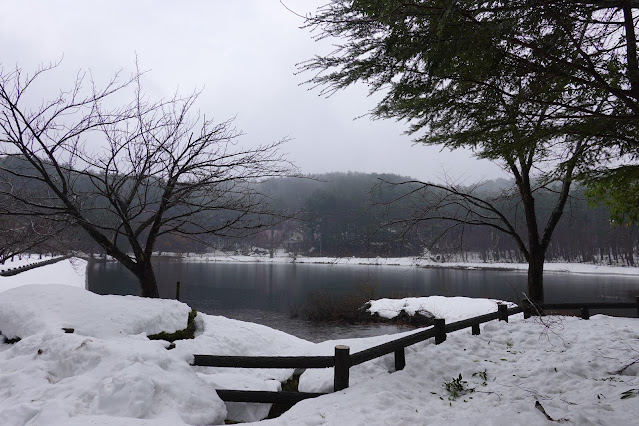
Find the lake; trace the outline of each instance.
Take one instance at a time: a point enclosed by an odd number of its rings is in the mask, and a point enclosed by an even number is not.
[[[383,325],[349,326],[325,324],[317,325],[298,319],[289,318],[291,311],[305,303],[310,294],[322,290],[336,296],[347,294],[363,284],[374,288],[375,298],[437,295],[493,298],[517,302],[526,288],[526,271],[469,270],[394,266],[332,265],[280,263],[191,262],[178,259],[160,259],[155,265],[160,294],[163,298],[174,298],[177,280],[181,282],[181,300],[201,312],[263,324],[312,341],[384,334],[407,330],[395,326]],[[546,302],[584,302],[600,301],[619,302],[634,301],[639,292],[639,278],[630,276],[553,273],[546,273],[545,278]],[[118,263],[97,261],[90,263],[87,272],[89,290],[101,294],[139,294],[138,285],[134,276]],[[615,313],[633,316],[633,311]]]

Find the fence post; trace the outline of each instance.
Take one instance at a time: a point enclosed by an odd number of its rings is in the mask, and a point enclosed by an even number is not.
[[[434,318],[435,339],[435,343],[438,344],[442,343],[446,340],[445,323],[445,319],[441,318],[436,318],[435,320]]]
[[[405,366],[406,365],[405,360],[405,348],[402,348],[395,350],[394,354],[395,368],[396,371],[402,370]]]
[[[582,307],[581,310],[581,318],[585,320],[588,320],[590,316],[588,307]]]
[[[176,288],[176,300],[179,301],[180,299],[180,281],[177,281]]]
[[[473,324],[472,327],[472,335],[480,335],[480,325],[478,324]]]
[[[508,322],[508,308],[506,304],[499,303],[498,306],[499,317],[499,321],[503,321]]]
[[[349,370],[351,362],[350,361],[350,347],[343,345],[335,345],[334,365],[334,391],[336,392],[344,389],[349,386]]]

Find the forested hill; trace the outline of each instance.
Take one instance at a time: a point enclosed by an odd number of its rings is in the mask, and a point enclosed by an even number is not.
[[[292,253],[314,256],[377,256],[388,257],[428,255],[445,260],[525,261],[512,239],[491,227],[465,226],[437,217],[445,217],[456,208],[455,202],[433,211],[432,204],[446,199],[434,189],[423,190],[419,182],[413,182],[410,177],[388,174],[349,173],[318,174],[312,178],[280,178],[254,183],[276,209],[296,213],[298,219],[280,222],[271,229],[263,230],[239,242],[220,239],[197,242],[181,236],[165,235],[158,240],[156,250],[180,252],[208,250],[207,245],[228,248],[231,243],[238,249],[247,250],[255,246],[268,250],[283,248]],[[575,186],[548,249],[546,260],[634,264],[638,241],[633,225],[613,225],[606,207],[588,205],[582,188]],[[512,181],[500,179],[459,188],[492,202],[501,208],[520,233],[524,233],[522,210],[513,194],[515,189]],[[64,232],[56,233],[54,246],[61,250],[100,251],[82,231],[71,227]],[[556,193],[552,187],[535,193],[539,224],[549,213]],[[0,216],[0,224],[4,230],[19,225],[15,218]],[[207,218],[214,225],[227,219],[223,210]],[[24,191],[38,193],[38,187],[18,180]],[[91,187],[88,182],[80,182],[79,187],[89,192]],[[6,244],[6,232],[0,236],[0,246]]]
[[[262,188],[279,206],[303,212],[302,220],[280,224],[274,232],[260,234],[257,243],[261,246],[282,246],[302,254],[336,256],[405,256],[420,255],[427,249],[432,256],[447,259],[505,261],[524,261],[511,239],[493,228],[482,226],[454,226],[449,221],[432,219],[428,204],[438,197],[431,191],[419,191],[404,198],[400,197],[420,187],[417,183],[396,186],[385,184],[411,181],[408,177],[386,174],[348,173],[318,174],[314,179],[284,178],[269,180],[261,184]],[[581,187],[575,186],[548,250],[547,260],[634,264],[634,256],[637,250],[637,237],[633,226],[616,226],[612,224],[607,209],[601,206],[590,206]],[[464,189],[501,204],[506,215],[525,232],[521,209],[510,195],[515,190],[513,182],[502,179],[469,186]],[[549,214],[555,194],[551,189],[546,191],[539,191],[536,196],[536,206],[541,218]],[[394,203],[387,203],[395,198],[402,198]]]

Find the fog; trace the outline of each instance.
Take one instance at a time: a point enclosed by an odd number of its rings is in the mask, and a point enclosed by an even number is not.
[[[437,181],[449,177],[466,183],[507,176],[499,165],[475,158],[469,150],[453,151],[413,144],[411,137],[404,134],[407,124],[388,120],[371,121],[366,115],[378,98],[369,96],[365,87],[356,86],[327,98],[303,82],[313,75],[297,73],[296,64],[330,50],[334,41],[316,42],[300,16],[315,10],[323,1],[285,0],[286,7],[278,0],[208,1],[116,1],[102,2],[37,0],[26,2],[7,2],[0,17],[0,36],[2,40],[2,65],[5,72],[17,66],[29,72],[42,63],[62,61],[57,70],[48,76],[47,85],[51,90],[70,87],[80,69],[89,70],[97,82],[103,82],[121,69],[124,76],[134,71],[136,61],[145,73],[144,82],[146,91],[153,97],[171,96],[176,91],[188,93],[201,89],[198,107],[207,116],[222,120],[234,117],[237,128],[243,130],[242,145],[258,145],[286,138],[292,139],[284,146],[288,156],[304,173],[341,171],[386,172]]]

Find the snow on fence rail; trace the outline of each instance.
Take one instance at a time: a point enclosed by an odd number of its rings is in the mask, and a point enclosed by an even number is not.
[[[0,269],[0,276],[12,276],[28,270],[34,269],[38,267],[47,265],[55,263],[72,257],[74,255],[70,254],[66,255],[27,264],[22,266],[16,267],[11,267],[4,269]]]
[[[508,316],[524,312],[522,307],[509,308],[504,304],[499,304],[496,312],[467,319],[446,325],[445,319],[435,319],[434,327],[352,354],[348,346],[337,345],[333,356],[284,356],[280,357],[262,356],[238,356],[194,355],[193,366],[248,368],[292,368],[297,369],[334,367],[334,391],[339,391],[349,387],[349,371],[350,367],[366,362],[390,353],[394,353],[396,371],[402,370],[405,366],[405,348],[412,345],[434,337],[435,343],[439,344],[446,340],[446,333],[471,327],[474,335],[480,334],[479,325],[497,319],[508,322]],[[279,403],[293,404],[304,399],[317,397],[325,393],[252,391],[227,390],[220,389],[216,391],[221,399],[228,402]]]

